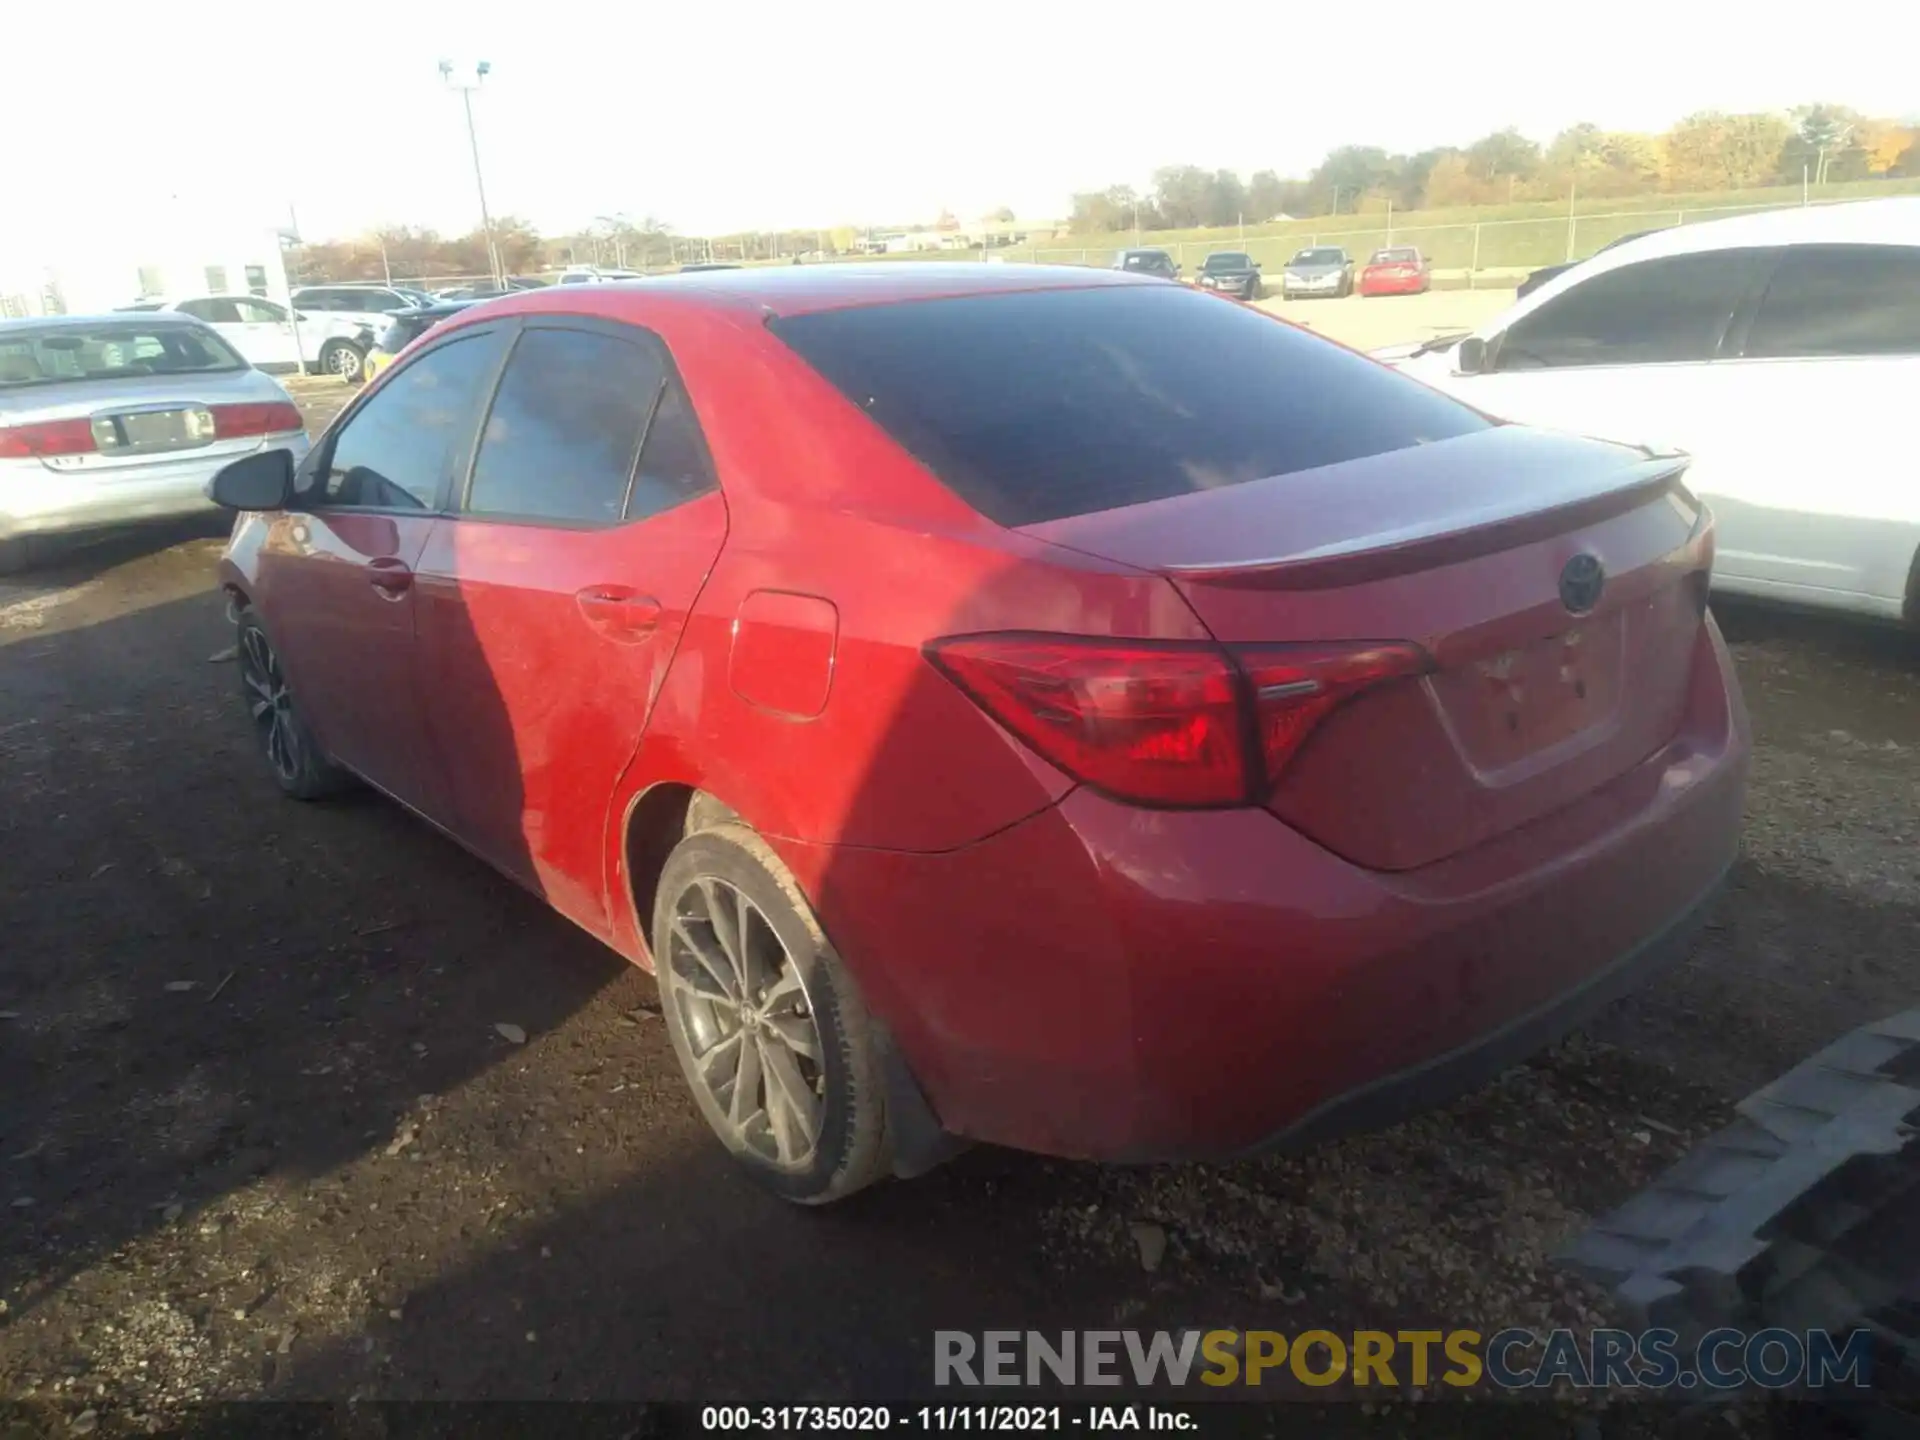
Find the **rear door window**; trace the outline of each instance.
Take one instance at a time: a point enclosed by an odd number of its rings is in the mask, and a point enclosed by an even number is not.
[[[1713,359],[1738,305],[1774,252],[1760,249],[1740,249],[1660,257],[1603,272],[1554,297],[1509,326],[1498,338],[1494,368],[1504,371],[1608,365],[1701,362]]]
[[[608,524],[621,520],[642,437],[667,372],[663,350],[635,333],[633,340],[591,330],[527,329],[509,360],[485,428],[465,507],[472,514]]]
[[[1490,423],[1463,405],[1359,355],[1262,314],[1183,287],[1100,287],[863,306],[778,319],[772,329],[853,403],[980,513],[1005,526],[1025,525],[1311,469],[1475,432]]]
[[[1812,245],[1788,248],[1758,308],[1743,354],[1765,358],[1867,356],[1920,354],[1920,246]]]

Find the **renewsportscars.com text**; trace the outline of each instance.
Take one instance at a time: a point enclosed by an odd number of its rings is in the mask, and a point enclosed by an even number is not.
[[[1469,1329],[1334,1332],[1316,1328],[1294,1333],[1261,1330],[1111,1331],[937,1331],[934,1338],[934,1380],[940,1386],[1243,1386],[1288,1380],[1312,1387],[1494,1387],[1515,1390],[1566,1384],[1584,1388],[1711,1390],[1869,1387],[1871,1332],[1718,1329],[1687,1346],[1672,1329],[1534,1332],[1510,1327],[1490,1335]]]

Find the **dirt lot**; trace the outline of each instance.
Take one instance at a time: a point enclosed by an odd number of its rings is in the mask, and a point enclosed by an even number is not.
[[[1422,295],[1293,300],[1270,299],[1260,302],[1262,308],[1361,350],[1472,330],[1514,303],[1512,290],[1435,290]]]
[[[1597,1300],[1545,1264],[1549,1251],[1723,1119],[1727,1104],[1839,1032],[1915,1002],[1920,666],[1905,636],[1756,611],[1724,610],[1759,735],[1745,854],[1710,929],[1685,968],[1563,1048],[1437,1116],[1300,1157],[1221,1167],[1109,1170],[986,1151],[822,1214],[786,1209],[734,1175],[685,1098],[648,980],[391,806],[366,798],[311,808],[280,800],[243,727],[222,607],[209,591],[216,538],[176,534],[102,546],[0,594],[0,1356],[0,1394],[149,1407],[197,1397],[901,1397],[928,1389],[933,1328],[1141,1326],[1591,1323]],[[1388,309],[1436,314],[1459,296],[1296,305],[1328,328]],[[1137,1226],[1168,1241],[1164,1261],[1144,1269]]]

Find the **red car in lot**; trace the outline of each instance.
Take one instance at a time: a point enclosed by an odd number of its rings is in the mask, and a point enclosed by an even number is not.
[[[241,515],[219,570],[240,622],[242,694],[280,787],[308,799],[359,777],[422,815],[659,979],[668,1028],[698,1107],[727,1147],[778,1193],[814,1203],[935,1163],[963,1138],[1114,1160],[1217,1155],[1316,1138],[1438,1102],[1547,1041],[1672,957],[1734,856],[1749,742],[1739,692],[1706,602],[1712,520],[1681,485],[1683,459],[1504,425],[1277,318],[1150,279],[1078,269],[924,265],[739,270],[510,296],[445,321],[352,402],[297,469],[263,456],[228,467],[210,489]]]
[[[1431,287],[1431,266],[1416,247],[1391,247],[1375,251],[1361,273],[1357,288],[1361,296],[1426,293]]]

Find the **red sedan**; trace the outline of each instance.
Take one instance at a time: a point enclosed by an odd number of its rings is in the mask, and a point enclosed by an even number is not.
[[[1392,247],[1374,252],[1360,274],[1357,289],[1361,296],[1426,293],[1431,287],[1431,266],[1415,247]]]
[[[1316,1138],[1439,1101],[1546,1042],[1673,955],[1734,857],[1749,740],[1729,659],[1705,604],[1713,534],[1674,457],[1508,426],[1270,315],[1146,278],[1065,268],[922,265],[752,269],[527,293],[472,308],[426,335],[344,411],[297,470],[266,455],[231,465],[211,487],[240,517],[220,569],[239,618],[242,694],[279,787],[307,799],[359,779],[410,807],[659,979],[669,1032],[700,1110],[727,1147],[779,1194],[815,1203],[936,1162],[964,1138],[1112,1160],[1217,1155]]]

